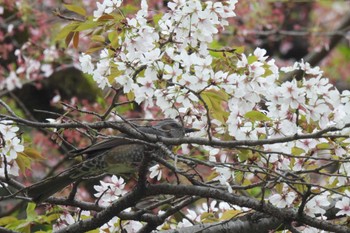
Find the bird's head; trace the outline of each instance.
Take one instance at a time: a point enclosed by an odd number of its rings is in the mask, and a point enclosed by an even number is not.
[[[180,123],[172,119],[165,119],[161,121],[154,127],[164,133],[164,136],[173,138],[177,138],[182,137],[187,133],[189,133],[199,131],[198,129],[190,128],[183,127]]]

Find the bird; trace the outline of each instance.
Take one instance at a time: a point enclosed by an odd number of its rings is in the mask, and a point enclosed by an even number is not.
[[[75,155],[85,155],[85,160],[65,170],[57,175],[48,178],[38,182],[28,187],[27,192],[27,196],[31,197],[33,202],[41,203],[70,184],[82,178],[100,175],[104,173],[120,175],[126,175],[136,173],[138,166],[147,152],[151,147],[143,143],[130,140],[130,136],[123,134],[118,134],[122,137],[107,139],[97,143],[93,144],[86,148],[75,151]],[[143,133],[151,134],[168,138],[180,138],[185,136],[185,134],[197,131],[197,129],[183,127],[180,123],[172,119],[167,118],[160,121],[154,126],[136,126],[137,130]],[[164,152],[157,148],[154,155],[159,156],[164,156]]]

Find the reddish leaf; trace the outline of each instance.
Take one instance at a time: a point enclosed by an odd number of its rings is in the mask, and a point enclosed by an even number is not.
[[[74,48],[78,49],[76,48],[78,48],[79,40],[79,32],[75,32],[73,38],[73,44]]]
[[[75,32],[69,32],[65,39],[65,43],[67,47],[68,47],[73,37],[74,33]]]
[[[76,13],[83,16],[86,16],[86,12],[84,8],[77,6],[73,5],[63,4],[65,8],[69,9],[68,10]]]

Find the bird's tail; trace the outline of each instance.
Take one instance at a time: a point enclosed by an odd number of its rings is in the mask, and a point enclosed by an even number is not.
[[[85,176],[92,176],[100,174],[104,172],[107,167],[106,163],[102,158],[103,154],[75,165],[59,174],[56,176],[51,177],[30,186],[27,190],[27,195],[32,198],[33,201],[39,203],[45,201],[49,197],[61,190],[70,184],[80,179]]]
[[[30,186],[27,190],[27,195],[32,198],[33,201],[39,203],[44,201],[51,196],[56,193],[63,189],[67,186],[75,181],[80,177],[75,176],[75,172],[73,169],[69,169],[69,170],[62,173],[56,176],[50,177],[34,184]]]

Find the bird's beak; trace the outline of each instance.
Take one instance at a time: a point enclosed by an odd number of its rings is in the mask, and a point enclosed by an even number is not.
[[[201,130],[198,129],[190,128],[185,128],[185,133],[197,132]]]

